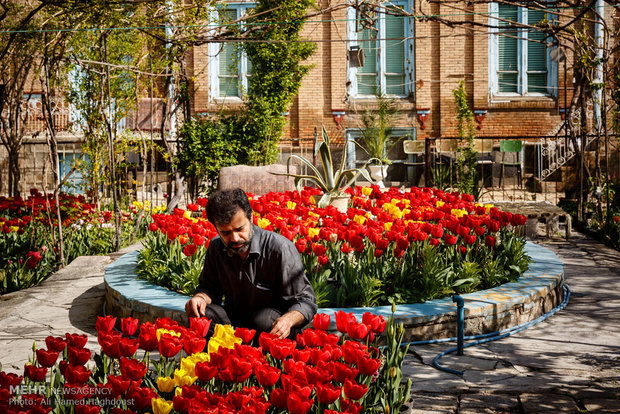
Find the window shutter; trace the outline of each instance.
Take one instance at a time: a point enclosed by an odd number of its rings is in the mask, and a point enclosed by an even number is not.
[[[227,43],[223,43],[218,57],[219,59],[219,95],[222,97],[239,96],[238,75],[238,61],[239,57],[238,52],[238,48],[236,44],[228,41]],[[233,9],[220,10],[220,22],[222,23],[231,22],[237,19],[237,11]]]
[[[517,28],[508,28],[511,22],[518,22],[518,8],[515,6],[499,4],[498,7],[498,17],[502,20],[498,20],[499,29],[498,30],[498,88],[499,92],[517,93],[519,89],[518,84],[519,80],[518,61],[518,38],[519,34]]]
[[[404,33],[404,18],[387,14],[385,16],[385,57],[386,65],[385,70],[386,88],[385,90],[387,95],[404,95],[405,87],[405,79],[404,72],[405,62]]]
[[[528,92],[533,93],[547,93],[547,49],[545,44],[540,42],[545,41],[545,35],[542,31],[531,29],[528,33],[527,51],[528,63],[527,71],[528,75]],[[535,25],[545,18],[545,12],[537,10],[528,10],[528,25]]]
[[[374,95],[377,88],[377,50],[376,31],[371,29],[364,29],[357,33],[360,47],[363,49],[365,56],[364,66],[357,68],[357,93],[360,95]]]

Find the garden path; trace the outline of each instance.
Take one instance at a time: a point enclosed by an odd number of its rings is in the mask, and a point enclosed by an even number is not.
[[[603,413],[620,412],[620,305],[620,253],[578,233],[570,239],[545,239],[545,246],[551,248],[565,264],[565,279],[572,292],[568,306],[542,323],[504,339],[465,349],[463,357],[452,353],[441,358],[441,364],[445,367],[464,371],[463,377],[439,371],[432,367],[432,359],[439,353],[453,347],[454,343],[413,347],[407,356],[403,370],[405,375],[413,380],[413,398],[410,413]]]
[[[574,233],[574,238],[546,240],[545,245],[553,250],[565,264],[565,277],[572,290],[571,302],[564,310],[532,328],[499,341],[465,349],[465,356],[447,355],[440,360],[444,366],[465,371],[463,378],[439,371],[431,367],[433,357],[454,344],[415,346],[408,355],[403,368],[405,376],[413,380],[413,398],[409,405],[411,413],[535,413],[620,412],[620,398],[618,384],[620,374],[620,254],[581,234]],[[113,255],[81,257],[37,287],[0,296],[0,356],[1,370],[23,373],[23,366],[32,352],[33,340],[42,348],[46,335],[62,335],[66,332],[85,333],[89,336],[88,349],[99,350],[94,331],[96,316],[102,314],[104,293],[103,275],[105,267],[120,255],[138,247],[134,246]]]

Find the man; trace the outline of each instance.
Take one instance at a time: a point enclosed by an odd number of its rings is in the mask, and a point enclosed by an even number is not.
[[[300,256],[292,242],[281,235],[264,230],[252,223],[252,211],[248,198],[242,189],[218,191],[210,196],[206,208],[207,218],[215,227],[219,235],[210,241],[196,294],[185,304],[188,316],[205,316],[215,323],[243,326],[272,333],[281,338],[293,337],[299,328],[311,321],[317,310],[315,294],[304,272]]]

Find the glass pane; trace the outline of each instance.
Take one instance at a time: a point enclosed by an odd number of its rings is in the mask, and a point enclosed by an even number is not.
[[[547,94],[547,73],[528,73],[528,93],[540,93]]]
[[[220,96],[222,97],[239,96],[238,83],[236,77],[219,77]]]
[[[401,95],[401,96],[405,94],[405,79],[404,75],[386,75],[386,94],[391,95]]]
[[[512,73],[498,73],[498,88],[499,92],[508,93],[518,93],[518,74],[515,72]]]
[[[363,49],[365,56],[364,66],[359,68],[358,68],[357,72],[360,73],[372,74],[376,74],[376,61],[377,57],[376,36],[376,31],[368,29],[364,29],[358,33],[358,38],[359,46]]]
[[[405,54],[403,36],[404,38],[404,20],[402,17],[387,15],[385,17],[385,26],[386,39],[385,43],[386,61],[386,73],[400,74],[404,72],[404,56]]]
[[[498,15],[500,19],[498,22],[499,27],[498,34],[498,84],[499,92],[518,92],[518,54],[519,50],[518,45],[518,32],[516,28],[507,28],[513,22],[518,22],[518,9],[516,6],[502,5],[498,5]]]
[[[357,74],[357,91],[358,95],[375,95],[377,91],[376,75],[372,74],[371,75],[365,74]]]

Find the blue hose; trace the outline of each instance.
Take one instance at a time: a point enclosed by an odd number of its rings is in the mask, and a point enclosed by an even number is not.
[[[476,341],[465,344],[462,348],[467,348],[473,346],[501,339],[518,332],[522,331],[539,323],[561,310],[565,308],[569,301],[571,292],[569,286],[564,283],[563,285],[564,297],[562,302],[557,306],[548,312],[533,320],[513,327],[491,333],[467,336],[463,337],[466,340],[476,339]],[[433,366],[439,370],[461,376],[465,373],[464,372],[445,367],[439,364],[439,359],[445,355],[457,351],[460,347],[454,347],[438,354],[433,360]],[[418,341],[414,341],[402,345],[422,345],[456,341],[457,337]]]

